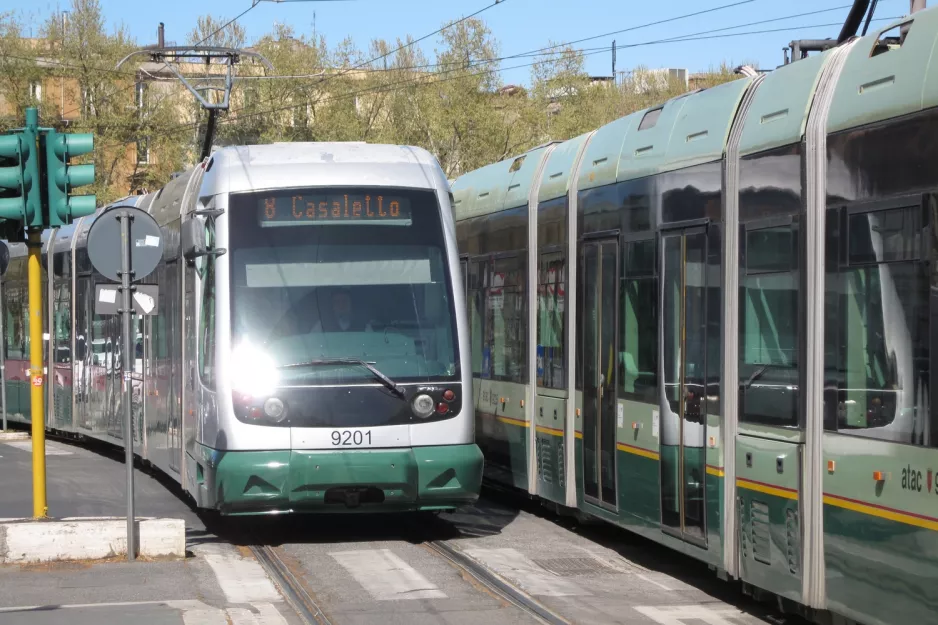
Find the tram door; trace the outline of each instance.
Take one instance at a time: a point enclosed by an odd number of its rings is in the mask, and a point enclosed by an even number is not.
[[[613,509],[617,507],[616,444],[616,368],[618,277],[618,239],[585,242],[582,253],[584,305],[583,318],[583,452],[584,497],[591,503]]]
[[[705,228],[662,233],[661,244],[661,331],[659,347],[663,372],[661,392],[660,489],[662,530],[690,542],[705,543],[706,395],[707,368],[706,355],[707,237]],[[710,363],[716,368],[720,363]]]

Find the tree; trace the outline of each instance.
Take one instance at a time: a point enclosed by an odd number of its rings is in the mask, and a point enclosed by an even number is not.
[[[246,30],[238,23],[225,18],[216,18],[210,15],[204,15],[197,18],[197,26],[187,35],[187,45],[196,45],[214,47],[242,48],[246,41]]]
[[[67,72],[59,72],[60,98],[44,98],[41,116],[47,126],[60,124],[62,120],[78,117],[77,123],[68,129],[73,132],[92,132],[95,136],[96,148],[94,153],[96,180],[94,191],[103,202],[126,193],[129,189],[118,187],[127,177],[126,164],[134,162],[135,140],[140,131],[135,102],[135,74],[129,70],[115,70],[116,63],[135,47],[123,28],[118,28],[112,33],[106,33],[103,16],[98,0],[72,0],[68,20],[52,15],[43,27],[45,52],[51,63],[67,68]]]
[[[0,95],[10,108],[12,117],[0,121],[1,130],[22,125],[23,110],[28,107],[38,105],[34,86],[40,84],[43,74],[35,51],[22,36],[23,27],[16,15],[12,13],[0,14]]]
[[[273,72],[245,57],[237,68],[230,110],[218,116],[215,145],[259,144],[280,141],[362,141],[422,146],[435,155],[449,178],[517,154],[548,141],[569,139],[638,110],[648,108],[688,91],[688,84],[659,71],[637,68],[617,81],[595,80],[586,73],[583,51],[553,44],[535,59],[528,88],[503,88],[499,70],[499,46],[484,21],[469,19],[445,24],[433,54],[425,54],[409,35],[393,41],[374,40],[361,50],[350,37],[331,46],[321,37],[298,34],[292,26],[278,25],[257,40],[254,48],[273,63]],[[21,124],[24,107],[39,104],[43,125],[60,125],[64,117],[70,120],[69,132],[94,132],[96,140],[97,193],[103,202],[135,190],[159,188],[172,173],[195,163],[200,146],[195,122],[206,117],[195,98],[174,78],[115,64],[136,46],[121,27],[108,31],[98,0],[72,0],[68,22],[54,14],[46,20],[41,42],[23,37],[23,19],[12,14],[0,14],[0,95],[11,117],[0,120],[4,127]],[[247,37],[239,22],[206,15],[199,18],[187,37],[188,45],[243,47]],[[727,63],[695,79],[692,88],[708,88],[738,77]],[[185,66],[180,67],[197,81],[221,87],[219,66]],[[40,102],[36,97],[36,83],[57,88],[53,97],[45,87]],[[135,154],[150,156],[144,163]]]
[[[518,103],[499,95],[500,80],[497,70],[498,46],[485,23],[477,19],[469,19],[446,26],[441,34],[441,49],[437,49],[435,71],[424,79],[415,81],[415,88],[405,114],[409,117],[406,123],[414,126],[415,143],[435,153],[447,177],[454,177],[493,161],[500,160],[530,143],[532,136],[524,126],[516,123],[520,116]]]

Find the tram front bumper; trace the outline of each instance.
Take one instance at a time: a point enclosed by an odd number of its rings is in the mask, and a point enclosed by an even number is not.
[[[314,451],[219,451],[202,447],[195,462],[195,496],[200,507],[217,509],[223,514],[262,514],[276,512],[390,512],[451,509],[476,502],[481,485],[483,458],[477,444],[373,450]]]

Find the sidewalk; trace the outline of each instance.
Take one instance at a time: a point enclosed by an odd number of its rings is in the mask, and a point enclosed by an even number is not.
[[[46,472],[48,516],[54,518],[79,517],[126,517],[126,474],[123,462],[116,459],[124,452],[115,449],[110,456],[59,440],[46,440]],[[0,491],[0,518],[16,518],[33,517],[32,488],[32,441],[29,437],[10,440],[3,435],[0,439],[0,473],[3,477],[3,487]],[[161,481],[138,469],[135,472],[135,517],[184,518],[188,534],[194,531],[204,532],[205,526],[190,506],[180,499],[181,489],[172,492],[166,487],[171,485],[168,479]]]
[[[181,489],[166,478],[158,479],[138,469],[135,473],[135,516],[184,519],[188,557],[183,560],[90,563],[78,561],[28,565],[0,565],[0,625],[97,625],[101,623],[140,625],[294,625],[298,622],[269,581],[263,592],[234,594],[220,583],[211,563],[219,562],[247,571],[254,583],[267,577],[256,561],[244,559],[238,549],[212,535],[181,495]],[[96,446],[89,448],[57,440],[46,440],[48,516],[58,519],[73,517],[126,517],[126,477],[121,450]],[[0,518],[32,517],[32,466],[31,441],[26,435],[12,440],[0,434]],[[236,580],[247,586],[247,580]]]

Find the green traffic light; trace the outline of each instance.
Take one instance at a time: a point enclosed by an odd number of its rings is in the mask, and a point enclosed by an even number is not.
[[[15,159],[15,164],[7,167],[0,167],[0,188],[8,189],[22,194],[22,188],[24,181],[24,172],[21,164],[26,160],[23,157],[20,137],[17,135],[9,135],[7,136],[0,136],[0,156],[9,159]]]
[[[93,184],[95,177],[95,169],[93,164],[74,165],[69,164],[70,159],[93,151],[94,143],[93,133],[61,134],[51,130],[46,136],[47,187],[49,202],[49,226],[56,227],[67,225],[77,218],[93,214],[96,208],[96,197],[92,195],[73,196],[69,194],[77,187]]]
[[[24,205],[24,201],[22,197],[16,198],[6,198],[0,199],[0,219],[15,220],[23,220]]]
[[[21,144],[19,135],[7,135],[5,136],[0,136],[0,156],[9,158],[14,157],[20,158],[21,152]]]
[[[87,164],[85,165],[73,165],[68,168],[67,176],[67,180],[69,187],[75,187],[93,184],[95,176],[95,168],[93,164]]]
[[[94,147],[94,135],[90,133],[78,133],[80,134],[59,135],[64,137],[66,146],[67,157],[71,157],[83,155],[92,152]]]
[[[22,172],[19,166],[14,167],[6,167],[0,168],[0,188],[15,190],[19,191],[21,189],[23,182],[23,177]]]
[[[93,214],[96,209],[96,195],[83,195],[81,196],[74,196],[69,199],[69,207],[72,219],[81,217]]]
[[[0,136],[0,158],[7,162],[0,169],[0,187],[8,197],[0,198],[0,220],[27,221],[34,216],[35,203],[38,198],[33,187],[33,181],[38,175],[35,160],[31,158],[30,142],[31,136],[26,131],[14,134]]]

